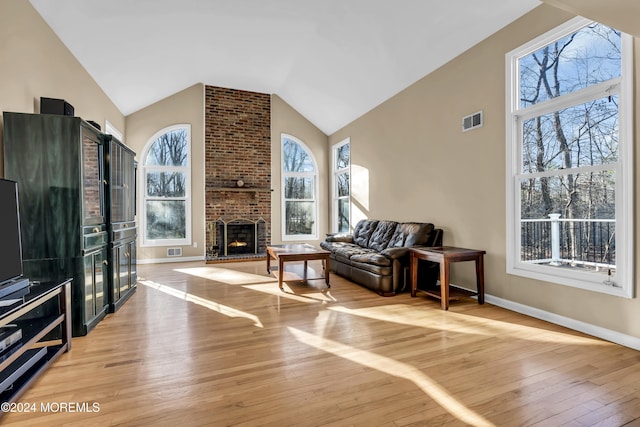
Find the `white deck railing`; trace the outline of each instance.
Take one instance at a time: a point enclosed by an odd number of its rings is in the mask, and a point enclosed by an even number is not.
[[[524,262],[543,263],[555,266],[566,265],[578,265],[598,269],[615,269],[615,219],[568,219],[560,218],[561,214],[549,214],[549,219],[521,219],[521,230],[522,258]],[[569,227],[573,227],[573,238],[569,239]]]

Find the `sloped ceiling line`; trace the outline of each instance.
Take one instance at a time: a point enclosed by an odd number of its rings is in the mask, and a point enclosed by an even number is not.
[[[319,0],[315,1],[283,0],[29,0],[35,8],[124,115],[128,115],[196,83],[267,93],[275,93],[328,136],[540,4],[540,0]]]

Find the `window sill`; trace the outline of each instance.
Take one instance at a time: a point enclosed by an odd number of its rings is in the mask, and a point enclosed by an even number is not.
[[[538,266],[534,268],[526,264],[520,264],[516,266],[507,268],[507,274],[538,280],[555,284],[567,286],[589,291],[625,298],[633,298],[633,293],[629,286],[625,286],[625,280],[618,278],[616,281],[617,286],[603,284],[608,277],[595,274],[571,271],[567,270],[564,275],[559,275],[555,267],[544,267]]]

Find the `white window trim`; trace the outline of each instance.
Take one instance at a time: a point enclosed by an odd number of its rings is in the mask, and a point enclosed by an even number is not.
[[[337,154],[339,149],[343,146],[349,144],[350,146],[350,138],[346,138],[346,139],[333,145],[332,150],[332,187],[332,232],[338,232],[339,210],[338,182],[337,177],[338,175],[346,172],[351,176],[351,153],[349,157],[349,163],[347,167],[339,169],[337,169]],[[349,179],[349,194],[347,197],[351,205],[351,179]],[[349,211],[349,226],[351,229],[351,208]]]
[[[111,135],[121,142],[124,143],[124,137],[122,133],[113,125],[107,120],[105,120],[105,133]]]
[[[319,203],[318,199],[319,189],[319,185],[318,181],[319,175],[316,159],[312,152],[307,145],[298,138],[289,134],[282,133],[280,145],[281,151],[281,164],[280,166],[281,174],[281,232],[283,241],[293,241],[318,240],[318,233]],[[314,212],[315,218],[313,230],[314,234],[304,235],[288,235],[286,229],[286,211],[285,186],[285,177],[313,177],[314,181],[314,199],[295,199],[295,201],[310,201],[314,202]],[[294,141],[306,150],[310,157],[314,168],[314,172],[285,172],[284,167],[284,145],[283,143],[285,138]]]
[[[177,124],[162,129],[154,134],[147,143],[143,150],[140,167],[141,171],[139,175],[140,182],[138,188],[141,188],[140,207],[139,212],[141,212],[140,219],[141,228],[140,232],[141,236],[140,243],[141,247],[187,246],[190,246],[192,238],[191,233],[192,229],[191,206],[191,131],[191,124]],[[185,238],[181,239],[155,239],[151,240],[146,238],[146,207],[147,193],[146,172],[155,169],[172,172],[184,172],[186,176],[186,193],[184,198],[166,198],[166,200],[180,200],[185,199]],[[144,163],[147,157],[148,152],[153,144],[161,135],[179,129],[186,129],[187,135],[187,166],[181,167],[168,167],[146,166]]]
[[[519,88],[518,60],[543,46],[572,33],[593,22],[581,17],[577,17],[522,46],[506,54],[506,110],[505,114],[506,132],[506,154],[507,172],[506,176],[507,256],[507,273],[510,274],[627,298],[634,298],[633,207],[634,200],[633,185],[633,110],[633,37],[622,33],[622,51],[621,76],[618,87],[612,87],[611,83],[596,85],[577,92],[575,100],[579,97],[591,98],[595,92],[604,96],[614,90],[619,96],[619,161],[612,165],[605,165],[606,170],[616,170],[616,282],[619,287],[606,286],[595,274],[520,262],[520,219],[519,188],[515,181],[521,176],[520,161],[520,142],[522,138],[519,120],[527,116],[535,117],[544,104],[551,105],[556,102],[559,107],[562,100],[552,99],[528,108],[521,112],[518,98]]]

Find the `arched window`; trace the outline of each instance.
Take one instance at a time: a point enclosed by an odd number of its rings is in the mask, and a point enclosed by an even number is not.
[[[190,193],[190,125],[176,125],[161,130],[152,137],[143,150],[142,173],[143,181],[142,185],[143,195],[141,229],[143,246],[190,245],[191,236]]]
[[[283,240],[294,240],[317,239],[317,198],[318,190],[316,162],[310,151],[303,142],[290,135],[282,134],[282,204]]]

